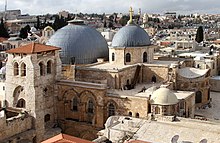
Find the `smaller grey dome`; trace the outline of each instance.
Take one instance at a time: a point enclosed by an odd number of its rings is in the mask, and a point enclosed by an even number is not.
[[[134,47],[143,46],[147,46],[151,44],[149,35],[148,34],[145,30],[138,26],[134,24],[128,24],[119,30],[115,35],[112,42],[112,47]]]

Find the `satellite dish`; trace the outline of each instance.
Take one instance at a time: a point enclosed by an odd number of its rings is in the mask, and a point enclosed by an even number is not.
[[[207,139],[203,139],[198,143],[208,143]]]
[[[172,143],[177,143],[178,139],[179,139],[179,135],[176,135],[172,137],[171,142]]]

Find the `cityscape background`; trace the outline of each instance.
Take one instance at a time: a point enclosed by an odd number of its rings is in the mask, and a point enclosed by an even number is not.
[[[162,0],[164,1],[158,0],[151,1],[149,0],[118,0],[113,2],[110,0],[61,0],[63,1],[57,0],[31,0],[33,1],[25,0],[7,0],[8,6],[7,4],[7,9],[22,9],[22,13],[37,14],[53,13],[57,13],[57,11],[67,10],[73,13],[80,13],[78,12],[87,13],[114,13],[112,12],[121,13],[128,13],[127,7],[133,6],[134,10],[136,11],[140,8],[146,13],[163,13],[169,11],[175,11],[180,14],[184,14],[199,13],[203,14],[206,13],[211,14],[215,14],[220,13],[220,8],[219,10],[220,5],[219,1],[215,0]],[[5,0],[0,0],[0,11],[4,11],[5,7]]]

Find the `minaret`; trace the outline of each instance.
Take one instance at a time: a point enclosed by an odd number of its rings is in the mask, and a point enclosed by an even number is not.
[[[129,11],[130,15],[130,21],[129,19],[128,24],[132,24],[133,22],[133,18],[132,17],[134,12],[131,6]]]
[[[7,0],[5,0],[5,7],[4,18],[5,22],[6,21],[6,17],[7,7]]]
[[[141,13],[142,15],[141,11],[141,8],[139,8],[138,15],[138,24],[140,25],[142,21]]]
[[[141,8],[139,8],[138,15],[141,16]]]

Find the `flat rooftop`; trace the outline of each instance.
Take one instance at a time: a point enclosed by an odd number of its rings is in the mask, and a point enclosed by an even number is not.
[[[82,68],[100,69],[101,70],[114,70],[116,71],[121,70],[126,68],[135,66],[140,65],[142,64],[148,66],[146,65],[151,66],[169,66],[174,63],[178,63],[178,61],[162,61],[156,60],[150,63],[140,63],[129,65],[120,64],[110,63],[109,62],[105,63],[91,65],[83,67]]]
[[[150,98],[148,97],[154,93],[152,92],[156,89],[154,88],[158,88],[163,84],[161,83],[150,83],[152,84],[147,83],[143,83],[141,84],[137,84],[135,87],[135,89],[127,90],[110,89],[107,90],[107,94],[108,96],[112,96],[125,97],[123,98],[129,97],[133,97]],[[195,92],[183,91],[173,91],[174,93],[177,97],[177,99],[182,100],[180,99],[185,99],[193,94]],[[144,87],[147,89],[143,92],[141,92]]]
[[[119,70],[130,67],[136,66],[138,64],[128,65],[119,64],[107,63],[102,63],[104,64],[92,65],[86,68],[89,68],[100,69],[105,70]]]
[[[128,120],[126,120],[125,116],[120,116],[117,120],[118,124],[113,125],[115,126],[110,126],[109,128],[112,132],[117,131],[117,133],[122,132],[130,132],[134,133],[133,139],[134,138],[138,140],[147,141],[155,143],[167,143],[171,142],[171,139],[176,135],[179,137],[178,142],[184,141],[193,142],[197,143],[204,139],[208,141],[208,143],[216,143],[220,141],[220,124],[218,123],[206,121],[202,121],[194,119],[182,118],[177,117],[180,121],[173,122],[165,121],[153,121],[135,118],[131,118]]]
[[[152,94],[152,92],[147,90],[148,89],[154,86],[159,87],[163,84],[161,83],[140,83],[142,84],[137,84],[134,89],[129,90],[113,89],[108,89],[107,91],[107,95],[110,96],[116,96],[123,97],[125,98],[130,96],[131,97],[142,97],[144,98],[149,97],[150,94]],[[147,91],[143,92],[140,92],[145,86],[146,90]]]

